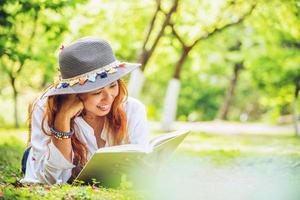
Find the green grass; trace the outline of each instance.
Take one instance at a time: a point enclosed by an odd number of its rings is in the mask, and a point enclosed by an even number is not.
[[[105,188],[95,185],[85,186],[81,186],[77,184],[71,185],[67,184],[50,186],[39,184],[30,184],[22,185],[18,182],[22,176],[20,169],[21,158],[25,147],[24,141],[17,139],[17,134],[13,133],[13,136],[9,136],[4,133],[0,133],[0,169],[1,173],[0,178],[0,199],[72,199],[117,199],[115,200],[124,199],[143,199],[144,197],[140,193],[127,189],[125,184],[121,185],[119,189],[113,189]]]
[[[286,136],[254,135],[211,135],[203,133],[194,133],[190,134],[177,150],[174,155],[155,175],[159,184],[154,184],[144,191],[130,189],[126,184],[121,185],[119,189],[110,189],[95,185],[88,186],[72,185],[59,185],[49,186],[38,184],[21,185],[18,182],[22,176],[20,172],[20,163],[22,154],[25,148],[24,137],[18,137],[25,131],[21,130],[8,133],[4,130],[0,135],[0,195],[4,199],[153,199],[182,199],[231,199],[281,199],[287,200],[294,199],[299,199],[300,195],[297,188],[300,184],[300,139],[294,137]]]

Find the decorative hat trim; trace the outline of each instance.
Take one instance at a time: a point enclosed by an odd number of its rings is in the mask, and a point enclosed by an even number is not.
[[[100,68],[83,74],[67,79],[62,79],[60,75],[59,80],[54,83],[54,87],[58,89],[61,88],[65,88],[69,86],[72,86],[78,83],[81,85],[85,84],[87,81],[94,82],[95,82],[97,77],[99,76],[101,78],[105,78],[110,74],[116,73],[118,68],[121,67],[125,67],[125,63],[118,61],[114,61],[116,62],[111,63],[106,66]]]

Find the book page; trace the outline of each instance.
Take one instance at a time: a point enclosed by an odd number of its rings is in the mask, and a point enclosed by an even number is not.
[[[173,134],[169,136],[166,140],[166,138],[162,138],[161,140],[157,140],[160,142],[156,142],[152,152],[150,155],[152,162],[161,163],[167,160],[167,158],[171,156],[172,154],[184,139],[187,135],[188,135],[189,131],[182,131],[179,133]]]
[[[153,152],[148,152],[147,147],[134,144],[130,144],[108,147],[100,148],[95,152],[79,174],[76,179],[85,181],[86,183],[90,183],[93,178],[101,182],[104,186],[117,186],[120,184],[121,178],[125,174],[128,178],[128,180],[132,180],[137,183],[144,180],[147,173],[153,174],[158,169],[158,165],[161,165],[174,151],[187,135],[189,131],[181,131],[177,132],[169,133],[158,137],[151,141],[154,146]]]
[[[190,131],[184,130],[178,130],[180,131],[176,131],[168,133],[163,134],[154,138],[150,140],[149,145],[151,149],[152,147],[152,149],[167,141],[172,139],[181,135],[187,134]]]
[[[95,152],[97,153],[114,152],[147,152],[147,147],[141,146],[142,145],[132,144],[123,144],[125,145],[120,145],[108,147],[100,148]]]

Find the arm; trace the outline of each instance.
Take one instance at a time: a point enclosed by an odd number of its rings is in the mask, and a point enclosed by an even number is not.
[[[75,167],[70,160],[66,159],[62,152],[56,146],[52,140],[51,141],[52,137],[47,135],[42,131],[41,126],[44,109],[39,105],[35,105],[33,109],[32,116],[31,130],[32,134],[31,141],[32,147],[30,155],[27,162],[27,167],[24,182],[39,182],[48,184],[63,183],[67,181],[71,177],[72,168]],[[47,123],[45,123],[45,130],[49,133],[49,128]],[[73,152],[70,153],[73,155]]]
[[[70,123],[72,118],[80,114],[83,109],[83,104],[80,100],[76,95],[70,95],[68,98],[63,101],[61,109],[58,112],[55,117],[54,124],[54,129],[59,131],[62,132],[69,132],[70,130]],[[72,151],[71,138],[65,139],[60,140],[54,137],[52,137],[52,141],[55,146],[56,146],[66,159],[70,162],[72,162]]]
[[[67,160],[70,162],[72,162],[72,151],[71,138],[60,140],[54,137],[52,137],[52,141],[53,143],[59,150],[65,158]],[[69,132],[70,130],[70,119],[68,119],[68,117],[63,114],[58,114],[55,118],[54,126],[55,130],[57,130],[63,132]]]

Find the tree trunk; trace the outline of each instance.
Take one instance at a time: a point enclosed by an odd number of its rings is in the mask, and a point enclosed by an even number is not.
[[[176,117],[177,105],[177,100],[179,95],[180,87],[180,80],[175,78],[174,78],[169,81],[166,95],[165,97],[163,114],[162,123],[162,129],[166,131],[170,131],[171,127],[169,126],[175,121]]]
[[[18,113],[18,94],[15,83],[15,78],[13,77],[11,77],[11,84],[13,89],[13,93],[14,107],[14,114],[15,124],[15,128],[19,128]]]
[[[176,37],[181,44],[183,51],[180,58],[176,64],[172,82],[170,81],[168,88],[168,89],[164,106],[164,117],[162,121],[163,127],[166,131],[167,130],[169,129],[171,124],[175,119],[176,115],[177,101],[179,95],[180,85],[180,76],[182,69],[184,63],[187,58],[189,53],[197,43],[203,40],[205,40],[213,35],[234,25],[241,23],[245,18],[247,16],[251,14],[255,6],[254,4],[249,11],[247,13],[237,20],[231,23],[227,24],[220,28],[215,28],[212,32],[208,32],[207,34],[202,35],[197,39],[190,45],[187,45],[177,32],[175,29],[173,22],[169,25],[171,26],[173,35]],[[238,76],[239,69],[243,67],[243,63],[238,63],[240,64],[235,64],[238,69],[236,73],[236,77]],[[170,92],[174,86],[175,84],[173,80],[176,80],[178,85],[177,89],[173,89],[173,93]],[[234,85],[233,83],[232,93],[233,95],[234,88],[236,83],[236,79]]]
[[[173,78],[169,81],[167,91],[165,98],[163,112],[162,125],[162,129],[168,132],[171,128],[171,124],[176,120],[177,102],[179,97],[180,87],[180,74],[184,63],[187,58],[189,51],[193,48],[187,47],[184,48],[180,58],[176,64],[174,73]]]
[[[139,68],[138,68],[131,73],[130,80],[128,84],[128,92],[129,96],[136,98],[138,98],[141,92],[145,78],[143,73],[141,69]]]
[[[191,48],[187,47],[185,48],[184,48],[180,58],[178,62],[176,63],[175,70],[173,77],[175,79],[181,80],[180,79],[180,75],[182,68],[183,64],[185,61],[187,57],[189,52],[190,52]]]
[[[139,61],[142,65],[140,70],[144,71],[149,60],[157,46],[159,41],[163,36],[166,28],[170,23],[172,15],[176,12],[178,5],[178,0],[173,0],[173,4],[168,13],[163,12],[165,15],[165,19],[161,27],[159,32],[150,48],[146,50],[146,46],[148,42],[148,36],[147,36],[143,46],[144,48],[142,49],[143,51],[140,58],[139,57]],[[149,36],[150,35],[153,29],[153,26],[151,21],[151,23],[149,32]],[[155,17],[157,14],[157,12],[155,12]],[[160,6],[160,2],[159,0],[159,5],[157,6]],[[158,7],[157,9],[159,10],[160,8]]]
[[[251,8],[247,13],[237,20],[231,23],[227,24],[220,28],[215,28],[212,32],[208,32],[207,34],[202,35],[197,39],[190,45],[187,45],[177,32],[175,29],[173,22],[169,25],[171,26],[173,35],[176,37],[181,44],[183,50],[180,58],[176,64],[174,73],[173,78],[169,83],[167,94],[165,100],[164,109],[164,113],[162,121],[163,129],[167,130],[170,129],[170,124],[174,121],[176,117],[177,101],[179,95],[180,85],[180,76],[182,69],[184,63],[187,58],[189,53],[197,43],[208,38],[215,34],[232,26],[241,23],[245,18],[245,17],[251,14],[255,6],[254,4]],[[241,62],[240,64],[236,64],[237,68],[242,68],[243,64]],[[238,69],[236,73],[236,78],[238,75],[238,73],[240,69]],[[232,93],[233,95],[234,88],[233,86]]]
[[[296,136],[300,137],[300,130],[299,119],[298,106],[299,98],[298,100],[299,96],[300,84],[298,80],[295,81],[295,85],[294,102],[294,106],[293,110],[294,122],[295,132]]]
[[[140,68],[139,72],[133,73],[130,75],[128,91],[131,96],[138,98],[143,87],[144,81],[144,75],[142,74],[146,67],[148,62],[153,54],[160,40],[163,36],[166,28],[170,23],[172,15],[176,12],[178,5],[178,0],[173,0],[173,2],[172,6],[168,12],[166,13],[162,11],[161,6],[161,1],[157,1],[157,7],[150,24],[148,32],[143,43],[142,52],[139,57],[137,61],[143,65]],[[148,44],[150,36],[152,33],[154,29],[154,24],[158,15],[159,11],[163,12],[165,15],[165,19],[163,23],[160,28],[159,32],[155,38],[153,43],[151,44],[149,48],[146,48],[147,44]],[[137,86],[138,88],[134,87],[132,86]]]
[[[226,93],[223,104],[220,109],[218,113],[217,118],[220,119],[224,120],[227,119],[228,114],[230,106],[232,102],[234,96],[234,92],[237,84],[238,78],[240,72],[243,68],[243,63],[236,63],[234,66],[233,74],[231,79],[230,84]]]

